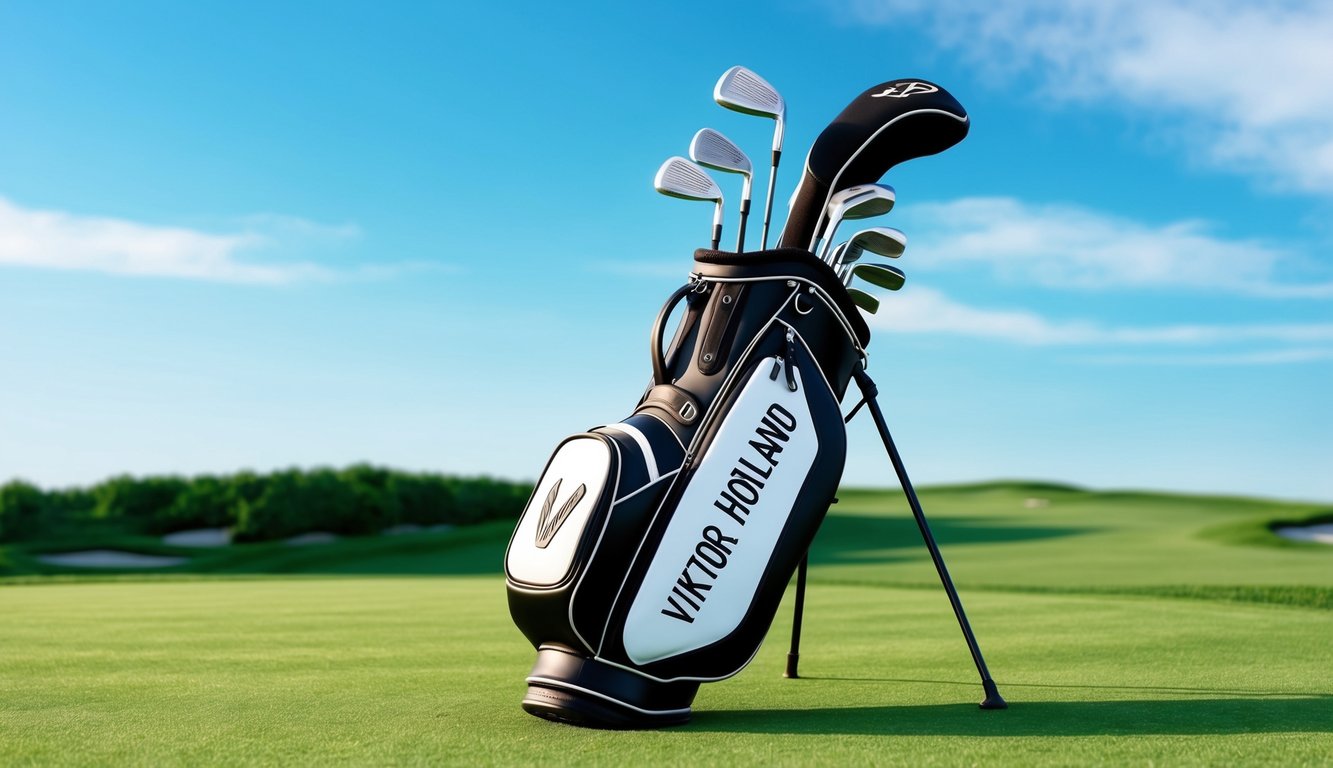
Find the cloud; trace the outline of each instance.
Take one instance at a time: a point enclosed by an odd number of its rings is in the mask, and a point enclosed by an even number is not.
[[[1189,220],[1154,226],[1071,205],[1040,205],[1003,197],[981,197],[904,206],[899,215],[912,233],[908,250],[919,257],[915,262],[926,268],[948,264],[986,264],[1003,277],[1052,287],[1086,289],[1185,288],[1273,298],[1333,298],[1333,282],[1281,282],[1275,277],[1300,258],[1286,249],[1257,240],[1230,240],[1214,236],[1206,222]]]
[[[312,263],[258,263],[240,260],[239,255],[296,239],[341,240],[357,235],[354,227],[329,227],[289,217],[262,217],[249,220],[239,231],[221,234],[180,227],[150,225],[124,219],[80,215],[60,211],[28,209],[0,197],[0,264],[63,270],[81,270],[123,275],[168,277],[230,282],[275,284],[334,276],[328,269]]]
[[[1333,39],[1333,4],[1301,1],[1267,2],[1232,0],[1019,0],[991,5],[964,0],[858,0],[849,7],[857,22],[888,25],[908,20],[926,20],[939,43],[997,73],[1031,75],[1048,95],[1065,101],[1093,104],[1115,103],[1151,114],[1186,118],[1191,144],[1201,146],[1204,158],[1221,166],[1260,175],[1282,187],[1320,194],[1333,193],[1333,88],[1333,57],[1328,56],[1328,41]]]
[[[1255,342],[1286,344],[1333,344],[1333,323],[1205,325],[1195,324],[1143,327],[1111,327],[1085,320],[1053,321],[1024,309],[982,309],[960,304],[931,289],[911,287],[883,302],[879,312],[868,321],[878,333],[923,334],[945,334],[986,339],[1033,346],[1155,346],[1192,347]],[[1288,358],[1283,363],[1312,359],[1308,354],[1304,357]]]

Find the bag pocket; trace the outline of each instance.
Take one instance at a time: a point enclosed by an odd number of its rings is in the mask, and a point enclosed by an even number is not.
[[[684,449],[668,427],[653,416],[635,415],[621,422],[565,439],[552,455],[516,527],[504,560],[509,604],[514,621],[535,646],[554,643],[592,652],[605,630],[612,600],[646,531],[652,515],[683,461]]]
[[[724,414],[701,438],[699,456],[664,507],[628,587],[628,607],[620,610],[619,648],[604,648],[655,679],[719,679],[737,673],[752,657],[767,631],[789,578],[809,545],[837,488],[845,460],[846,438],[837,401],[800,338],[783,325],[786,338],[781,353],[761,358],[749,369],[735,395],[719,404]]]

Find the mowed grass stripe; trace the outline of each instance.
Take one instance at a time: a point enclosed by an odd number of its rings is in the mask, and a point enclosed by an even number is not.
[[[751,667],[733,680],[703,686],[692,725],[663,732],[605,733],[546,723],[517,708],[533,652],[509,622],[500,578],[458,576],[68,584],[0,588],[0,682],[0,764],[145,765],[507,764],[904,765],[1124,763],[1318,765],[1333,753],[1328,614],[1321,611],[1193,601],[979,592],[966,594],[972,620],[1012,709],[982,713],[979,686],[942,592],[818,584],[810,592],[801,681],[781,679],[790,607],[785,605],[767,644]]]

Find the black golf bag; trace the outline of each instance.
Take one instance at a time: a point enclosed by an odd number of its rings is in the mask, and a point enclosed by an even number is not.
[[[760,646],[793,572],[804,556],[834,496],[845,463],[846,437],[839,403],[868,341],[869,331],[831,268],[800,248],[744,253],[698,250],[691,279],[661,310],[652,339],[654,380],[633,413],[622,421],[567,438],[553,454],[516,529],[505,560],[511,615],[539,653],[523,708],[545,717],[591,724],[640,727],[685,722],[699,682],[723,679],[742,670]],[[687,302],[678,332],[664,357],[659,343],[667,317],[680,299]]]
[[[787,676],[794,676],[807,551],[835,494],[844,467],[846,436],[840,401],[854,379],[885,445],[982,677],[987,708],[1003,708],[888,431],[864,367],[869,331],[835,269],[805,248],[810,239],[831,235],[824,213],[832,195],[877,180],[894,163],[947,149],[967,134],[967,115],[949,93],[926,81],[896,80],[865,91],[838,117],[813,145],[780,243],[788,247],[752,252],[697,251],[689,281],[666,302],[653,326],[651,352],[653,380],[630,416],[565,439],[552,454],[516,527],[505,560],[510,615],[538,651],[522,707],[543,718],[604,727],[652,727],[685,722],[700,683],[733,676],[754,657],[798,565],[797,609]],[[674,339],[663,349],[665,323],[682,300],[685,304]]]

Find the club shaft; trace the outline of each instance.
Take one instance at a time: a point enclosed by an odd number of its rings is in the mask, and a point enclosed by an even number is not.
[[[711,248],[713,250],[718,250],[720,246],[724,205],[723,199],[719,197],[715,205],[715,210],[713,222]]]
[[[741,200],[736,250],[739,253],[744,251],[744,245],[746,233],[746,227],[747,219],[750,207],[750,200],[748,196]]]
[[[830,262],[834,239],[837,229],[841,222],[841,218],[836,220],[830,220],[829,225],[829,229],[823,242],[822,248],[818,255],[820,259],[826,262]]]
[[[780,160],[781,150],[774,150],[772,154],[772,161],[766,196],[761,238],[761,249],[766,250],[775,187],[776,175]]]

